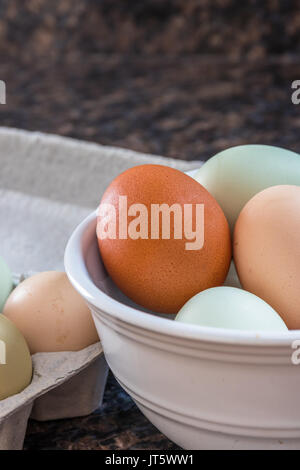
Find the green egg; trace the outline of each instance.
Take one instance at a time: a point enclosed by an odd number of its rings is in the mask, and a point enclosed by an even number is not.
[[[287,331],[288,329],[284,322],[274,309],[262,299],[251,293],[238,288],[222,286],[208,289],[197,294],[193,297],[184,305],[176,316],[175,321],[209,327],[241,330],[264,331]]]
[[[264,145],[244,145],[230,148],[219,153],[207,161],[200,169],[195,176],[195,179],[207,189],[215,198],[221,206],[230,225],[231,231],[233,231],[234,225],[240,212],[243,207],[254,195],[270,186],[283,185],[300,185],[300,155],[282,148]]]
[[[8,297],[11,292],[13,287],[13,283],[12,276],[11,272],[1,256],[0,257],[0,312],[2,312],[5,303]]]
[[[20,392],[30,384],[32,377],[32,362],[28,346],[23,336],[14,324],[8,319],[4,315],[0,315],[0,400],[7,398]]]

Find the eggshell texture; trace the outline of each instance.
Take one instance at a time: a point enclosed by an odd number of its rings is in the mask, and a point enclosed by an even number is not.
[[[99,340],[89,309],[83,300],[70,283],[64,272],[42,272],[25,280],[12,292],[5,305],[3,314],[12,321],[23,334],[29,346],[31,354],[39,352],[78,351],[94,343]]]
[[[174,227],[171,222],[171,239],[163,239],[161,229],[158,240],[151,238],[151,219],[149,215],[148,239],[120,239],[98,238],[102,259],[107,270],[115,284],[130,298],[138,304],[157,312],[176,313],[187,300],[198,292],[209,287],[221,285],[224,281],[230,265],[231,251],[230,233],[227,221],[221,209],[213,197],[198,183],[194,179],[179,171],[168,167],[157,165],[142,165],[127,170],[116,178],[107,189],[100,203],[112,204],[115,208],[117,216],[117,235],[120,227],[118,223],[119,211],[118,204],[120,195],[126,195],[128,204],[143,203],[151,214],[151,204],[179,204],[184,212],[183,204],[198,204],[204,204],[204,246],[197,250],[187,250],[185,245],[188,240],[184,236],[180,239],[174,239]],[[193,210],[193,227],[195,227],[195,210]],[[128,222],[135,217],[128,217]],[[99,215],[98,224],[102,220]]]
[[[222,208],[229,223],[232,233],[238,216],[243,207],[254,195],[268,187],[279,185],[300,185],[300,155],[282,148],[264,145],[244,145],[230,148],[219,153],[210,159],[203,165],[195,176],[195,179],[207,189],[216,199]]]
[[[258,297],[248,292],[238,288],[221,286],[205,290],[195,296],[186,303],[179,312],[175,319],[176,321],[203,326],[231,329],[259,331],[287,331],[287,327],[281,318],[274,310],[271,306]]]
[[[300,289],[300,186],[281,185],[269,188],[257,194],[246,204],[237,221],[234,233],[234,258],[239,278],[243,287],[266,301],[280,314],[289,329],[300,329],[300,321],[299,295]]]
[[[20,332],[12,322],[3,315],[0,315],[0,401],[15,394],[19,393],[29,385],[32,378],[32,363],[30,353],[28,347],[24,338]]]
[[[7,299],[13,287],[13,284],[12,275],[8,267],[0,255],[0,312],[2,312],[2,310]]]

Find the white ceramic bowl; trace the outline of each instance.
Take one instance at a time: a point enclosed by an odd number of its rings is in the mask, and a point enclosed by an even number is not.
[[[170,319],[146,312],[127,299],[114,285],[104,269],[99,254],[95,232],[97,213],[93,213],[75,230],[68,243],[65,254],[65,268],[70,280],[89,305],[110,367],[120,384],[131,396],[142,411],[157,428],[177,444],[186,449],[300,449],[300,367],[292,363],[292,341],[300,339],[300,331],[281,332],[275,334],[210,328],[178,323]]]

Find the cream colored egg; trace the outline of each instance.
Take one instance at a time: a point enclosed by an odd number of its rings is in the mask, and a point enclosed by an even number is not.
[[[20,392],[30,384],[32,376],[32,363],[30,353],[28,347],[24,338],[20,332],[12,322],[3,315],[0,314],[0,400],[16,394]]]
[[[300,283],[300,186],[283,185],[268,188],[255,195],[245,206],[238,217],[234,233],[234,258],[239,278],[243,288],[259,296],[275,309],[283,319],[289,329],[300,329],[300,305],[299,301]]]
[[[99,340],[89,309],[84,301],[70,283],[65,273],[52,271],[37,274],[25,280],[13,291],[5,305],[3,313],[18,327],[26,339],[32,354],[38,352],[75,351],[83,349]]]

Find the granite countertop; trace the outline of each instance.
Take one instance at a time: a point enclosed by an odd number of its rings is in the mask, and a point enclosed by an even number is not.
[[[110,373],[102,407],[89,416],[81,418],[66,419],[59,421],[39,422],[30,420],[24,445],[24,450],[141,450],[145,449],[156,450],[174,450],[179,448],[158,431],[141,413],[128,395],[124,392]]]
[[[2,2],[0,26],[1,77],[7,84],[7,104],[0,107],[0,125],[36,130],[187,160],[205,159],[230,146],[249,143],[259,143],[277,145],[299,152],[300,107],[291,103],[291,82],[300,78],[300,61],[298,57],[300,17],[295,2],[259,2],[250,2],[256,5],[250,12],[243,2],[219,0],[217,12],[208,2],[142,0],[129,10],[128,2],[90,2],[63,0],[56,2],[56,10],[45,0],[23,2],[7,0]],[[102,408],[88,417],[41,423],[30,421],[24,449],[176,449],[175,445],[154,429],[110,374]]]
[[[206,159],[226,147],[247,143],[260,143],[276,145],[299,151],[300,107],[291,103],[291,82],[300,77],[300,61],[295,57],[276,57],[261,61],[226,60],[221,58],[191,56],[181,57],[149,57],[112,55],[93,55],[82,64],[75,56],[70,63],[50,68],[41,61],[33,71],[30,64],[25,63],[15,76],[12,64],[1,64],[1,74],[7,85],[7,105],[0,107],[0,123],[4,125],[59,134],[101,143],[129,148],[139,151],[189,160],[196,159]]]
[[[293,0],[262,2],[255,1],[219,0],[215,3],[205,0],[142,0],[138,2],[102,0],[78,0],[75,6],[72,0],[49,1],[45,0],[1,0],[0,24],[1,79],[7,83],[7,105],[0,107],[0,124],[32,130],[40,130],[182,159],[205,159],[226,147],[243,143],[266,143],[299,150],[299,108],[291,103],[291,82],[300,77],[300,15],[298,2]]]

